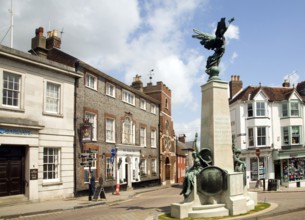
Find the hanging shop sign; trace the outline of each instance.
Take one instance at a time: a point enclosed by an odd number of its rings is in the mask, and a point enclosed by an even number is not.
[[[91,142],[92,140],[92,124],[90,123],[83,123],[85,124],[81,124],[81,138],[82,142]]]

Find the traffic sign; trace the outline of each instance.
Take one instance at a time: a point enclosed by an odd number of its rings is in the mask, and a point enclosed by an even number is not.
[[[88,161],[84,161],[79,164],[82,166],[87,167],[91,167],[92,166],[92,162]]]
[[[116,154],[116,150],[117,149],[113,148],[111,150],[111,155],[113,158]]]
[[[80,158],[89,158],[90,154],[88,153],[81,153],[80,156]]]

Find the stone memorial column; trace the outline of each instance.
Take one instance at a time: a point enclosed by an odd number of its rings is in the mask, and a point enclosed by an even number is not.
[[[212,151],[213,155],[213,165],[221,168],[229,172],[233,172],[234,170],[233,162],[232,143],[232,138],[230,118],[230,114],[228,96],[228,83],[220,80],[211,80],[202,86],[202,101],[201,124],[201,148],[208,148]]]

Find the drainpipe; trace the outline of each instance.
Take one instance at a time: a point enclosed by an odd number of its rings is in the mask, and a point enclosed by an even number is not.
[[[76,112],[77,94],[78,80],[81,78],[75,78],[74,85],[74,106],[73,113],[74,117],[73,121],[74,135],[74,145],[73,143],[74,156],[73,160],[74,160],[74,197],[77,196],[77,188],[76,190],[77,182],[76,172],[77,164],[76,166],[77,160],[77,137],[79,137],[78,130],[76,126],[77,119]],[[75,66],[75,72],[77,73],[79,70],[80,61],[76,61]]]
[[[175,150],[176,164],[176,183],[178,183],[178,164],[179,166],[178,159],[177,151],[178,145],[178,139],[176,135],[176,145]]]
[[[161,170],[162,161],[161,160],[161,147],[160,142],[161,144],[160,139],[160,127],[161,129],[160,120],[160,110],[161,106],[159,103],[159,116],[158,131],[158,142],[159,150],[158,148],[159,162],[159,184],[162,185]]]

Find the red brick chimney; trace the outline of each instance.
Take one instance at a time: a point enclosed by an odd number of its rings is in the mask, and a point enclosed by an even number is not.
[[[240,81],[240,76],[238,75],[232,75],[231,77],[231,81],[229,83],[230,95],[230,99],[242,89],[243,85],[242,81]]]

